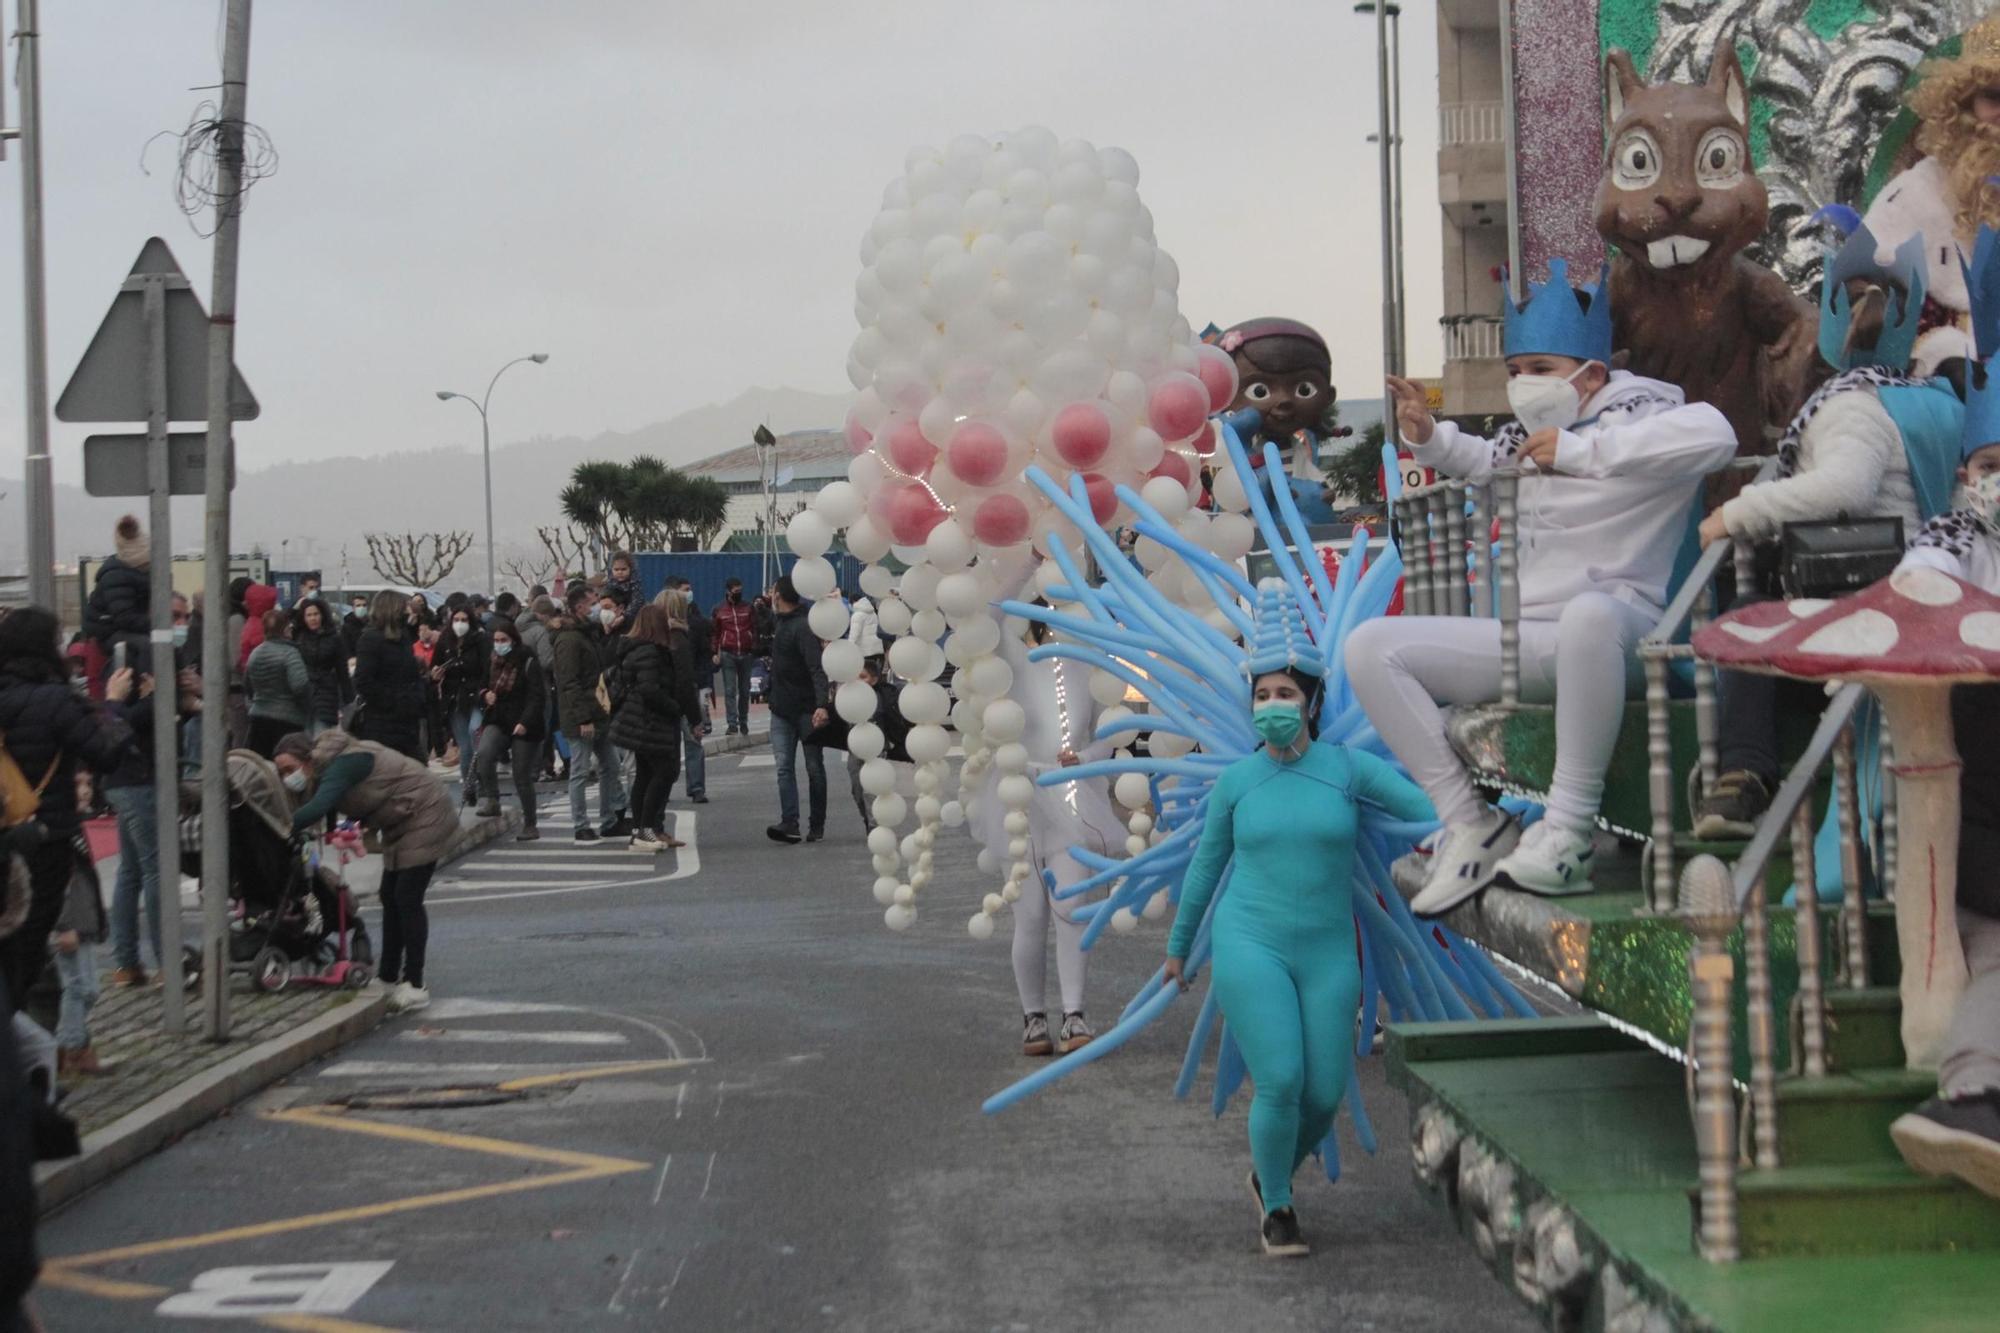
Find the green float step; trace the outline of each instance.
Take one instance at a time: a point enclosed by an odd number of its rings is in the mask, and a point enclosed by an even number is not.
[[[1921,1177],[1896,1160],[1831,1166],[1803,1166],[1742,1173],[1738,1182],[1740,1247],[1744,1261],[1777,1256],[1878,1255],[1886,1251],[1987,1251],[1986,1263],[2000,1269],[2000,1224],[2000,1203],[1953,1180]],[[1689,1191],[1694,1213],[1699,1214],[1699,1191]],[[1995,1327],[2000,1327],[2000,1307],[1995,1307]]]
[[[1896,1149],[1888,1137],[1888,1126],[1898,1117],[1936,1093],[1936,1079],[1932,1073],[1897,1068],[1866,1070],[1811,1079],[1801,1077],[1780,1079],[1777,1090],[1780,1161],[1787,1166],[1813,1166],[1900,1161]]]
[[[1871,1069],[1901,1069],[1907,1060],[1900,1033],[1901,1005],[1899,992],[1894,986],[1879,986],[1856,990],[1837,986],[1826,992],[1828,1060],[1831,1071],[1847,1072]]]

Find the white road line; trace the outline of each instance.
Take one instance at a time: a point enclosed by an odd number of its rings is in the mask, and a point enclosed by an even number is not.
[[[530,879],[473,883],[462,881],[438,887],[452,890],[440,893],[428,900],[432,906],[472,903],[656,885],[694,876],[700,869],[696,811],[670,811],[674,821],[673,833],[688,845],[673,853],[676,862],[672,872],[643,874],[637,878],[609,877],[578,884],[575,876],[561,879]],[[622,864],[640,872],[657,869],[655,863],[630,854]],[[619,867],[622,862],[610,857],[604,863],[607,870]],[[489,888],[506,892],[486,892]]]
[[[717,1154],[712,1152],[709,1159],[700,1198],[704,1201],[708,1196],[711,1183]]]
[[[570,1069],[578,1069],[627,1064],[627,1060],[560,1061],[556,1063],[418,1062],[350,1060],[337,1062],[319,1073],[320,1078],[420,1078],[430,1081],[477,1077],[483,1081],[497,1081],[498,1077],[532,1076]]]
[[[660,1203],[673,1155],[668,1154],[663,1162],[657,1183],[652,1198],[652,1203],[655,1207]]]
[[[421,1013],[426,1021],[539,1013],[572,1013],[582,1012],[572,1005],[521,1001],[499,1001],[465,997],[455,997],[436,1001]]]
[[[688,1090],[689,1084],[684,1081],[677,1090],[675,1120],[681,1119]]]
[[[626,1310],[623,1301],[628,1287],[640,1256],[644,1247],[636,1247],[608,1304],[608,1311],[616,1313],[622,1313]]]
[[[599,1031],[525,1031],[469,1029],[448,1031],[426,1030],[403,1031],[397,1034],[396,1040],[407,1041],[442,1042],[446,1041],[479,1044],[536,1044],[578,1046],[604,1046],[629,1044],[629,1038],[622,1034]]]
[[[768,753],[749,753],[740,762],[739,767],[743,769],[762,768],[774,768],[776,763],[775,756]]]
[[[621,861],[602,858],[560,860],[546,855],[539,858],[521,858],[503,862],[485,859],[456,865],[448,872],[447,879],[454,879],[464,875],[477,873],[488,874],[557,871],[600,871],[620,865]]]

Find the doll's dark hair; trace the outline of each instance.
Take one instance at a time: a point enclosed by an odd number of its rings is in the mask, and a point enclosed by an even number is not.
[[[1266,316],[1239,324],[1224,333],[1222,346],[1228,347],[1233,341],[1236,350],[1257,369],[1269,374],[1289,374],[1315,370],[1331,378],[1330,350],[1317,332],[1300,321]]]

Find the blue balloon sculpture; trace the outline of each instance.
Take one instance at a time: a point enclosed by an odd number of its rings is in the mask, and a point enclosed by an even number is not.
[[[1144,730],[1178,736],[1200,747],[1183,757],[1121,757],[1062,770],[1037,779],[1045,784],[1137,772],[1152,785],[1160,839],[1133,857],[1106,857],[1075,847],[1070,854],[1094,873],[1058,893],[1067,900],[1112,885],[1105,899],[1078,907],[1089,949],[1119,910],[1139,913],[1159,894],[1178,902],[1181,881],[1199,838],[1209,791],[1220,772],[1259,744],[1249,724],[1249,682],[1242,671],[1248,650],[1196,614],[1163,598],[1094,520],[1080,480],[1067,492],[1037,467],[1026,475],[1079,533],[1105,576],[1102,585],[1089,586],[1072,556],[1057,542],[1053,556],[1067,584],[1054,590],[1070,611],[1004,601],[1008,614],[1047,622],[1062,639],[1030,651],[1029,659],[1068,658],[1108,672],[1145,694],[1150,708]],[[1404,824],[1364,805],[1358,842],[1355,908],[1362,963],[1361,1015],[1373,1016],[1381,998],[1396,1021],[1535,1016],[1535,1012],[1482,952],[1437,923],[1417,921],[1389,879],[1388,865],[1436,826]],[[1216,423],[1271,558],[1328,663],[1319,740],[1388,755],[1346,682],[1341,647],[1355,624],[1386,612],[1403,567],[1396,549],[1357,526],[1334,579],[1328,577],[1287,489],[1261,487],[1238,435],[1226,419]],[[1165,1012],[1180,992],[1156,971],[1103,1036],[987,1099],[983,1110],[996,1113],[1120,1048]],[[1235,632],[1247,638],[1251,622],[1239,603],[1253,594],[1240,569],[1193,544],[1134,491],[1120,486],[1117,497],[1136,515],[1135,529],[1165,546],[1191,569]],[[1246,1072],[1210,992],[1195,1023],[1173,1093],[1188,1097],[1209,1049],[1216,1051],[1215,1113],[1219,1116]],[[1230,887],[1226,870],[1187,961],[1190,979],[1207,962],[1214,913]],[[1364,1148],[1374,1151],[1374,1133],[1351,1080],[1345,1103]],[[1319,1149],[1330,1180],[1339,1177],[1337,1149],[1331,1132]],[[1373,1023],[1364,1021],[1357,1030],[1357,1054],[1373,1048]],[[1099,740],[1134,730],[1129,720],[1102,725]],[[1283,471],[1276,446],[1266,444],[1263,463],[1276,475]]]

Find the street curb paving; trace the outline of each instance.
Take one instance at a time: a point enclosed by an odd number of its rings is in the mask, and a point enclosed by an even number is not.
[[[36,1168],[35,1185],[38,1215],[45,1216],[128,1167],[308,1063],[372,1030],[388,1012],[389,991],[382,988],[360,995],[279,1036],[267,1040],[199,1074],[84,1138],[81,1156]]]
[[[518,811],[504,810],[501,816],[476,819],[471,825],[462,824],[458,834],[436,862],[440,869],[479,850],[518,830],[521,825]]]
[[[704,757],[714,757],[769,745],[768,732],[734,734],[712,735],[703,741]]]

